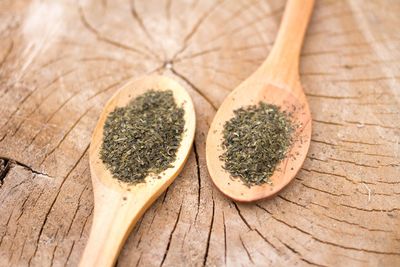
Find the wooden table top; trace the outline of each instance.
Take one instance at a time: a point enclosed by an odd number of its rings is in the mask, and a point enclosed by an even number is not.
[[[274,0],[204,1],[189,0],[95,1],[36,1],[6,0],[0,2],[0,156],[0,246],[0,266],[76,266],[86,242],[92,219],[93,201],[87,153],[92,132],[103,105],[119,87],[131,78],[150,73],[165,74],[179,81],[190,93],[194,101],[198,120],[194,149],[182,173],[173,184],[145,214],[131,234],[118,260],[118,266],[286,266],[291,265],[400,266],[400,123],[400,1],[329,0],[317,1],[301,57],[301,77],[313,114],[313,133],[310,151],[302,169],[292,183],[275,198],[248,205],[233,202],[222,195],[213,185],[207,171],[205,160],[205,138],[214,114],[226,95],[259,66],[268,54],[277,32],[285,1]]]

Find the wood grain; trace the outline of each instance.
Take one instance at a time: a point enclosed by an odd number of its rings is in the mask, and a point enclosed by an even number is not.
[[[313,132],[310,150],[302,170],[291,184],[275,198],[252,205],[236,204],[225,198],[212,184],[205,165],[205,136],[216,109],[227,94],[260,65],[270,50],[281,18],[284,2],[276,0],[204,1],[153,0],[145,1],[7,1],[0,2],[0,156],[6,160],[1,162],[0,186],[0,266],[76,266],[87,239],[92,219],[93,202],[87,151],[92,131],[104,104],[117,88],[133,76],[162,72],[180,81],[190,91],[198,115],[195,148],[181,174],[169,189],[144,215],[129,238],[118,261],[118,266],[193,266],[310,265],[395,266],[400,264],[400,159],[400,99],[399,4],[395,1],[317,1],[300,61],[301,80],[308,98],[313,118]]]

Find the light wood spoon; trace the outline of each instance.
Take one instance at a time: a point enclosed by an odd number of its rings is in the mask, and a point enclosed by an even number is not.
[[[80,262],[80,266],[87,267],[112,266],[115,262],[120,251],[126,239],[136,222],[146,210],[174,180],[181,170],[189,154],[193,142],[195,130],[195,113],[192,101],[185,89],[172,79],[162,76],[146,76],[146,77],[130,82],[117,91],[115,95],[109,100],[100,116],[92,137],[89,153],[89,157],[94,196],[94,209],[93,222],[87,244]],[[134,185],[120,182],[111,175],[99,157],[99,153],[103,138],[103,127],[108,114],[116,108],[126,106],[131,100],[150,89],[159,90],[172,90],[176,103],[184,108],[185,128],[181,145],[178,150],[176,160],[172,167],[160,174],[161,178],[146,177],[146,182]]]
[[[308,104],[300,83],[299,72],[299,60],[302,44],[310,16],[313,8],[314,0],[288,0],[279,32],[275,43],[268,58],[264,62],[255,72],[228,95],[218,110],[210,127],[206,144],[206,155],[208,170],[215,185],[226,195],[237,201],[250,202],[269,197],[275,194],[289,183],[300,169],[306,156],[310,144],[311,134],[311,116]],[[273,185],[265,184],[258,186],[246,187],[240,179],[232,179],[229,173],[222,168],[223,164],[219,157],[223,152],[221,144],[223,138],[222,134],[224,123],[232,118],[234,110],[244,106],[257,104],[261,101],[279,106],[283,109],[293,113],[293,120],[300,126],[295,133],[295,140],[286,157],[279,165],[271,178]]]

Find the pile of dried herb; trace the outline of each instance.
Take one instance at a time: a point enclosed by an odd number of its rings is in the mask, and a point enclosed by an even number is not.
[[[281,111],[279,107],[275,105],[260,102],[257,106],[253,105],[241,108],[234,111],[234,116],[224,124],[222,148],[224,149],[224,153],[220,157],[224,162],[223,168],[229,172],[232,177],[241,179],[245,185],[249,186],[272,182],[268,179],[272,175],[280,161],[285,158],[285,155],[293,140],[292,135],[294,128],[293,124],[288,113]]]
[[[111,172],[115,178],[128,183],[132,183],[143,182],[145,177],[151,174],[157,175],[168,168],[172,167],[171,163],[175,161],[177,151],[180,145],[184,128],[184,109],[175,103],[172,91],[155,91],[151,90],[133,100],[125,107],[117,108],[108,115],[104,126],[103,141],[100,153],[100,157],[106,166]]]

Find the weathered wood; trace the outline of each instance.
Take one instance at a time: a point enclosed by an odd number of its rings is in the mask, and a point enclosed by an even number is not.
[[[0,266],[76,266],[87,239],[92,216],[93,200],[87,154],[91,134],[103,105],[116,89],[131,77],[149,73],[165,73],[181,82],[190,92],[195,104],[198,116],[195,148],[183,172],[163,196],[146,212],[129,238],[118,261],[119,266],[207,266],[292,265],[317,265],[394,266],[400,264],[400,159],[400,98],[399,3],[395,1],[317,1],[301,58],[301,79],[308,97],[313,117],[313,133],[310,151],[302,170],[291,184],[275,198],[250,205],[236,204],[220,194],[212,184],[205,165],[205,136],[215,111],[229,91],[255,70],[268,54],[279,24],[284,2],[276,0],[204,1],[153,0],[149,1],[21,1],[8,0],[0,2],[0,156],[9,160],[9,167],[1,168],[0,203]]]

